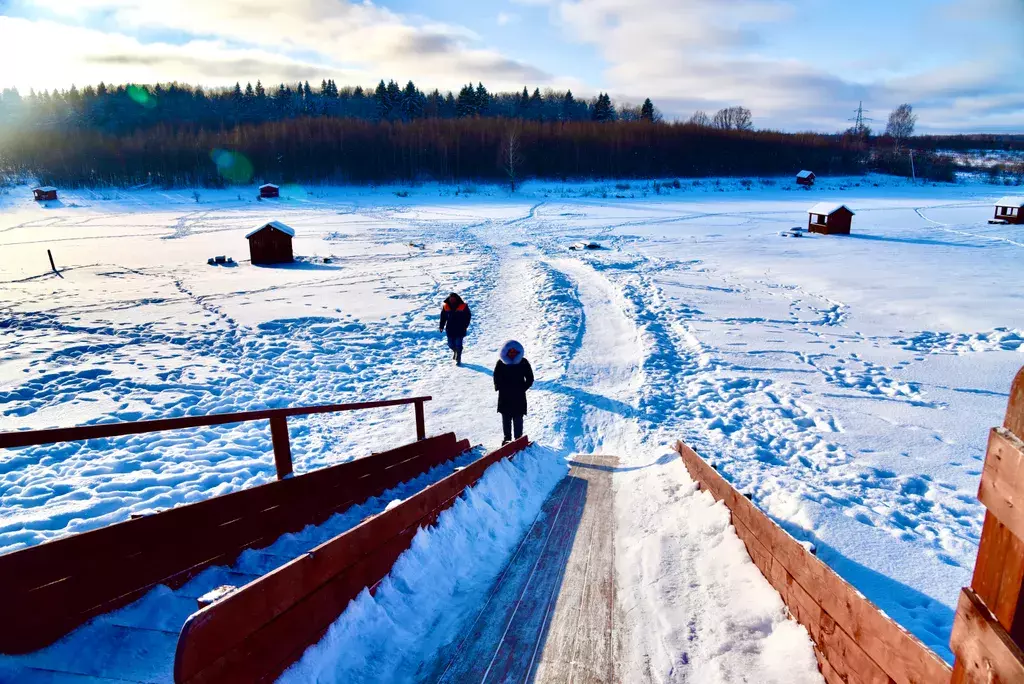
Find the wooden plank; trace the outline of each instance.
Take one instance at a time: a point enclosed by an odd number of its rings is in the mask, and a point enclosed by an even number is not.
[[[963,682],[994,684],[1007,684],[1024,682],[1024,653],[1014,642],[976,594],[966,587],[961,593],[950,643],[957,658],[958,669],[963,671]]]
[[[568,476],[558,484],[543,505],[537,517],[501,574],[474,620],[461,639],[439,658],[440,664],[434,679],[440,684],[482,681],[493,656],[495,646],[501,639],[519,603],[518,599],[526,591],[534,569],[544,549],[554,523],[560,517],[562,509],[579,483]]]
[[[19,653],[42,647],[96,615],[129,603],[157,584],[179,585],[210,564],[228,564],[245,548],[256,548],[273,542],[284,533],[322,522],[332,513],[376,495],[426,471],[469,447],[467,442],[457,442],[452,432],[441,436],[310,473],[51,542],[0,557],[0,586],[6,586],[5,612],[13,618],[0,623],[0,652]]]
[[[560,683],[567,682],[612,682],[617,681],[614,633],[615,615],[614,522],[612,476],[618,459],[606,456],[583,456],[574,458],[569,473],[553,491],[462,639],[438,658],[438,671],[426,680],[444,682],[522,681]]]
[[[557,599],[533,681],[557,684],[562,682],[607,683],[616,681],[613,629],[615,609],[614,536],[614,507],[611,472],[604,469],[617,467],[618,458],[604,456],[577,456],[571,463],[570,477],[587,482],[584,506],[569,556],[561,585],[557,590]]]
[[[418,526],[429,524],[469,486],[476,482],[490,465],[529,446],[525,436],[459,470],[385,512],[371,518],[216,603],[193,614],[182,628],[175,658],[175,681],[252,680],[275,676],[291,663],[289,659],[310,645],[364,587],[374,585],[386,575],[395,559],[409,544]]]
[[[851,681],[893,681],[899,684],[938,683],[949,681],[951,671],[946,663],[912,635],[893,621],[820,560],[808,551],[739,492],[683,442],[677,442],[676,449],[694,480],[729,507],[737,533],[752,552],[752,559],[780,594],[794,616],[806,626],[834,670]],[[769,572],[765,572],[764,549],[772,556]],[[815,630],[810,624],[819,614],[819,626]]]
[[[1006,428],[994,428],[990,433],[987,452],[978,494],[978,498],[994,516],[1019,539],[1024,539],[1024,443]]]
[[[1007,410],[1004,421],[1004,427],[1019,438],[1024,439],[1024,367],[1017,374],[1012,384],[1008,404]]]

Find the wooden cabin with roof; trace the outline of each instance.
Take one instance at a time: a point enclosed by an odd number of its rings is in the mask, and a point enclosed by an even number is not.
[[[266,183],[259,187],[260,198],[264,199],[269,198],[279,198],[279,186],[271,183]]]
[[[1024,196],[1006,196],[998,200],[995,204],[995,213],[990,223],[1024,225]]]
[[[855,213],[843,204],[826,202],[819,202],[811,207],[808,211],[809,216],[808,223],[808,232],[830,235],[837,234],[850,234],[852,219]]]
[[[41,186],[33,189],[34,201],[52,201],[58,199],[57,188],[50,186]]]
[[[292,228],[278,221],[271,221],[257,228],[246,235],[249,242],[251,263],[255,265],[269,265],[285,263],[290,263],[294,261],[292,242],[295,232]]]
[[[816,179],[815,175],[812,171],[806,170],[801,170],[796,177],[796,184],[804,186],[813,186]]]

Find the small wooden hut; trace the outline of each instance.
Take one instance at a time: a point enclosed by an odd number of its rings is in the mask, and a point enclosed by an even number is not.
[[[855,213],[843,204],[821,202],[816,204],[809,209],[808,232],[830,235],[835,234],[849,234],[851,230],[851,222]]]
[[[998,200],[995,204],[995,210],[993,222],[998,223],[1003,223],[1020,225],[1024,224],[1024,197],[1020,196],[1006,196]]]
[[[811,171],[807,170],[801,170],[796,177],[796,184],[804,186],[813,186],[816,178],[815,174]]]
[[[257,228],[246,235],[249,243],[251,263],[255,265],[268,265],[293,262],[292,239],[296,233],[293,229],[277,221],[272,221]]]
[[[268,198],[279,198],[279,186],[269,183],[267,183],[260,186],[259,189],[260,197],[265,199]]]
[[[58,199],[57,190],[54,186],[41,186],[33,189],[34,201],[49,201]]]

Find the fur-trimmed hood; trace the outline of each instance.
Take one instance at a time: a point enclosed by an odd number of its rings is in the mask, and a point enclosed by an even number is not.
[[[500,352],[500,358],[501,362],[507,365],[514,365],[519,364],[524,357],[524,348],[522,344],[514,340],[508,340],[503,346]]]

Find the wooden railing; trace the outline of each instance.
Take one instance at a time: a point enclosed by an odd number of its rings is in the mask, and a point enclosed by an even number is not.
[[[735,529],[755,564],[781,596],[794,618],[808,629],[824,680],[829,684],[851,684],[856,681],[894,684],[1006,684],[1024,682],[1024,459],[1024,368],[1013,381],[1004,426],[992,429],[978,496],[987,509],[972,585],[961,592],[950,643],[956,658],[953,670],[932,651],[896,623],[781,528],[683,442],[677,442],[676,449],[694,481],[729,508]]]
[[[956,658],[951,684],[1024,682],[1024,525],[1024,378],[1023,368],[1014,381],[1003,426],[991,430],[978,496],[987,509],[971,587],[962,589],[950,643]]]
[[[292,475],[293,469],[287,418],[293,416],[343,412],[415,404],[416,440],[425,440],[424,402],[431,400],[431,395],[392,400],[271,409],[243,412],[129,422],[100,424],[76,427],[0,433],[0,448],[10,448],[131,435],[264,420],[269,420],[277,475],[279,480]]]

